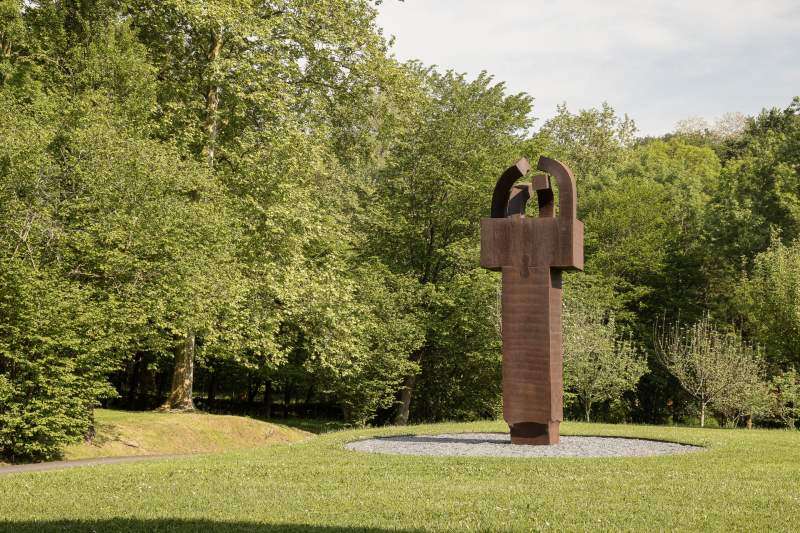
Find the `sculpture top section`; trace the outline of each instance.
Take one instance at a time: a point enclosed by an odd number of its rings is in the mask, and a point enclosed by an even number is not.
[[[571,171],[567,166],[555,160],[542,156],[537,162],[537,169],[547,173],[556,178],[559,194],[559,216],[572,219],[576,219],[576,205],[577,201],[575,181]],[[507,211],[514,183],[529,172],[531,167],[527,159],[523,158],[504,172],[498,180],[493,193],[491,214],[491,218],[504,218],[512,214],[523,214],[525,213],[508,213]],[[532,179],[532,184],[537,193],[537,197],[550,196],[545,191],[552,191],[549,180],[546,176],[538,175]],[[540,201],[540,212],[542,206]]]
[[[491,218],[481,220],[481,266],[493,270],[501,270],[505,266],[523,269],[548,266],[559,270],[572,269],[583,270],[583,223],[576,218],[577,200],[575,180],[569,168],[556,160],[540,156],[536,169],[547,173],[534,175],[530,183],[514,185],[516,181],[529,173],[531,166],[524,157],[504,172],[497,181],[492,198]],[[525,207],[534,190],[536,195],[539,208],[539,217],[525,217]],[[556,216],[550,177],[555,178],[559,195],[558,212]]]

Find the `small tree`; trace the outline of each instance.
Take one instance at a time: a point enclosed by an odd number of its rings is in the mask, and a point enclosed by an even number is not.
[[[591,408],[594,404],[619,397],[622,393],[635,387],[641,377],[647,370],[647,363],[630,340],[620,338],[613,315],[609,316],[604,311],[569,302],[565,307],[563,320],[564,328],[564,372],[565,390],[577,397],[582,407],[586,421],[590,421]]]
[[[761,359],[757,348],[743,341],[737,333],[720,331],[707,315],[690,327],[682,327],[678,324],[657,327],[655,337],[657,352],[662,363],[679,382],[686,392],[698,401],[700,409],[700,425],[704,428],[707,409],[711,405],[729,405],[738,404],[740,408],[746,401],[736,402],[736,395],[747,396],[748,387],[761,372]]]
[[[776,375],[771,379],[770,386],[773,403],[773,414],[781,420],[790,428],[795,428],[796,421],[800,416],[800,375],[795,369]]]
[[[742,376],[742,380],[727,393],[713,402],[713,409],[721,415],[728,426],[735,427],[744,419],[748,429],[752,429],[753,419],[768,416],[774,411],[774,400],[770,390],[770,384],[764,380],[763,370],[748,376]]]

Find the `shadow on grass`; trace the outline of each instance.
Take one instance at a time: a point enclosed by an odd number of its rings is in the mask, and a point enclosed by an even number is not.
[[[289,417],[285,418],[272,416],[268,417],[258,410],[235,410],[219,408],[197,410],[197,412],[214,415],[225,415],[242,416],[265,422],[286,426],[315,434],[320,434],[343,429],[351,429],[351,425],[343,421],[326,419]]]
[[[343,429],[349,429],[353,427],[345,422],[319,419],[281,418],[268,418],[256,416],[251,417],[262,421],[272,423],[278,425],[282,425],[316,434],[322,434]]]
[[[297,532],[326,533],[345,532],[386,533],[390,532],[409,533],[421,530],[375,528],[371,527],[323,526],[304,524],[266,524],[247,522],[231,522],[204,520],[156,519],[151,520],[116,518],[105,520],[10,521],[0,521],[0,531],[20,533],[35,532],[59,532],[68,531],[91,532],[177,532],[181,533],[196,532],[208,533],[213,532],[247,532]]]

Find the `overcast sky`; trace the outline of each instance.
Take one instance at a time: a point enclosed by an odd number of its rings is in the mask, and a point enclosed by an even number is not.
[[[542,120],[552,116],[558,103],[565,102],[571,110],[599,105],[604,100],[636,121],[641,134],[661,134],[672,130],[678,120],[699,115],[711,121],[726,112],[757,113],[762,107],[786,107],[794,95],[800,95],[800,0],[723,1],[719,0],[668,1],[628,0],[601,1],[449,0],[384,0],[378,21],[386,34],[397,37],[393,50],[399,60],[414,59],[474,75],[484,69],[508,85],[510,92],[524,91],[535,97],[534,114]]]

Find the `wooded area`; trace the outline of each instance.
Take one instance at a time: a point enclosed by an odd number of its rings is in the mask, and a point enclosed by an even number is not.
[[[606,105],[572,112],[564,105],[549,121],[535,121],[535,86],[526,94],[511,94],[487,72],[473,78],[445,69],[394,60],[368,0],[191,1],[187,0],[0,0],[0,456],[13,460],[55,458],[64,443],[92,435],[93,407],[188,409],[338,419],[355,424],[493,418],[500,413],[499,276],[479,268],[479,219],[488,213],[497,174],[521,156],[534,160],[543,154],[569,164],[578,180],[579,214],[586,229],[586,272],[565,275],[565,409],[570,417],[651,423],[689,423],[712,414],[723,424],[794,425],[800,405],[800,98],[754,117],[729,116],[714,126],[687,120],[663,138],[637,137],[634,121]]]

